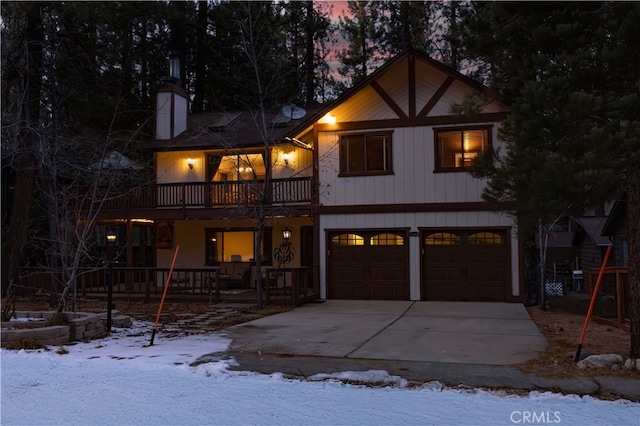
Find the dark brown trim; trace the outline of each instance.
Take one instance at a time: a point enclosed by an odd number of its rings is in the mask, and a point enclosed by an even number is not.
[[[245,209],[239,207],[221,208],[204,208],[200,207],[190,208],[181,208],[153,209],[103,209],[99,214],[97,220],[114,220],[137,219],[162,220],[186,220],[195,219],[199,220],[218,219],[256,218],[252,207]],[[312,215],[312,206],[309,204],[300,205],[274,206],[264,206],[266,217],[275,217],[284,215],[292,217],[307,217]]]
[[[481,124],[483,125],[472,126],[474,125],[465,126],[461,126],[439,127],[434,127],[433,130],[436,131],[451,131],[474,130],[485,130],[483,129],[492,130],[494,125],[490,124]],[[492,136],[489,132],[489,142],[491,142]]]
[[[360,130],[369,129],[373,130],[378,129],[405,127],[444,125],[468,125],[474,123],[489,123],[502,121],[507,117],[508,113],[504,112],[481,114],[470,116],[454,115],[448,116],[399,119],[376,120],[357,122],[349,122],[332,124],[318,123],[315,126],[317,132],[328,131],[337,131]]]
[[[462,202],[458,203],[430,203],[408,204],[391,204],[369,205],[322,206],[318,206],[317,214],[352,214],[375,213],[400,213],[423,212],[451,212],[474,211],[508,211],[509,204],[503,203],[498,205],[484,202]]]
[[[438,102],[447,90],[455,80],[452,76],[448,76],[445,80],[426,104],[417,115],[418,117],[422,118],[426,118],[428,114]]]
[[[169,139],[173,139],[176,135],[175,134],[175,110],[176,96],[175,91],[171,91],[171,100],[170,121],[170,135]]]
[[[415,58],[412,54],[407,56],[408,64],[408,87],[409,117],[416,117],[416,69],[415,71],[416,63]]]
[[[396,114],[401,119],[407,119],[408,117],[400,107],[389,95],[376,81],[372,81],[370,85],[383,100]]]
[[[181,87],[172,83],[171,83],[156,87],[153,91],[157,93],[160,92],[171,92],[176,93],[182,95],[185,99],[189,99],[186,91]]]

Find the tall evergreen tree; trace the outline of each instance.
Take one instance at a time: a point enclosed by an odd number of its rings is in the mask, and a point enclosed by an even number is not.
[[[344,38],[348,42],[348,46],[338,51],[337,55],[341,62],[338,71],[345,80],[344,84],[345,88],[354,85],[371,73],[384,59],[381,45],[384,32],[384,28],[380,19],[383,2],[379,1],[359,0],[348,0],[348,7],[349,12],[340,18],[340,30]]]
[[[468,36],[474,53],[484,58],[490,66],[490,85],[507,100],[513,110],[500,132],[509,147],[506,153],[498,152],[478,164],[475,173],[490,180],[484,195],[488,201],[513,203],[513,212],[524,231],[532,229],[538,221],[549,222],[559,215],[578,212],[626,191],[628,203],[629,287],[631,330],[631,358],[640,358],[640,114],[640,49],[640,4],[632,2],[534,3],[481,3],[478,15],[468,22]]]
[[[382,4],[381,24],[384,25],[385,30],[382,36],[385,52],[390,55],[396,55],[406,48],[411,48],[420,50],[429,53],[429,43],[430,31],[429,27],[431,11],[431,2],[427,1],[387,1]]]

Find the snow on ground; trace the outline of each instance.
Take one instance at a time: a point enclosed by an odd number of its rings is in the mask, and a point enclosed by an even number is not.
[[[1,351],[1,425],[321,425],[474,425],[553,424],[586,426],[595,425],[640,425],[640,404],[623,400],[605,401],[587,396],[532,392],[525,396],[471,389],[452,389],[435,382],[419,387],[408,387],[404,379],[388,375],[385,371],[351,372],[329,372],[311,377],[306,381],[289,379],[280,374],[265,375],[227,370],[228,365],[234,361],[222,359],[230,341],[221,333],[175,337],[162,333],[156,336],[153,346],[149,346],[152,324],[136,322],[133,329],[115,329],[110,338],[63,347],[69,353],[59,354],[56,347],[49,351]],[[362,383],[388,384],[375,387],[342,383],[341,379]]]

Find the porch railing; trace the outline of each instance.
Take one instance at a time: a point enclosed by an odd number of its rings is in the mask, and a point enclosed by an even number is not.
[[[220,266],[198,268],[174,268],[166,297],[176,300],[215,303],[238,300],[251,301],[256,299],[255,288],[242,289],[242,294],[228,288],[227,283],[220,273]],[[307,267],[293,268],[265,268],[263,275],[263,299],[267,305],[273,304],[297,306],[315,298],[317,294],[307,279]],[[153,300],[159,300],[162,296],[169,272],[169,268],[148,267],[114,267],[113,272],[113,296],[118,299],[139,300],[147,303]],[[15,293],[19,296],[46,295],[52,291],[52,282],[58,295],[62,293],[65,283],[62,272],[44,268],[21,268]],[[107,298],[110,268],[81,268],[77,277],[75,294],[79,299],[94,298]],[[68,296],[73,297],[74,291]]]
[[[168,208],[203,207],[219,207],[258,203],[264,194],[267,204],[311,203],[312,194],[311,176],[285,179],[274,179],[270,181],[270,186],[266,189],[264,181],[193,182],[154,184],[137,187],[125,192],[121,196],[111,197],[104,202],[103,209]]]

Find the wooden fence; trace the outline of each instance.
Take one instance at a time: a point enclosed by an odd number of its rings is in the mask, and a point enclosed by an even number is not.
[[[69,297],[88,298],[106,298],[109,290],[109,273],[113,273],[112,290],[113,298],[148,302],[152,300],[159,300],[162,296],[169,272],[169,268],[148,267],[114,267],[113,269],[105,268],[81,268],[78,273],[75,292],[69,292]],[[178,301],[208,303],[243,301],[256,301],[255,281],[250,289],[235,289],[221,277],[219,266],[198,268],[174,268],[167,292],[167,299]],[[298,306],[317,297],[317,293],[308,281],[306,267],[290,268],[263,268],[263,299],[266,305],[272,304]],[[15,291],[17,296],[45,295],[55,291],[59,296],[63,291],[68,274],[43,268],[21,268],[17,287]]]
[[[628,274],[628,267],[613,266],[615,267],[605,267],[603,278],[595,301],[593,314],[594,320],[610,324],[622,329],[629,331],[630,327],[629,312],[630,314],[630,304]],[[593,293],[600,269],[588,270],[589,282],[589,293],[593,298]]]

